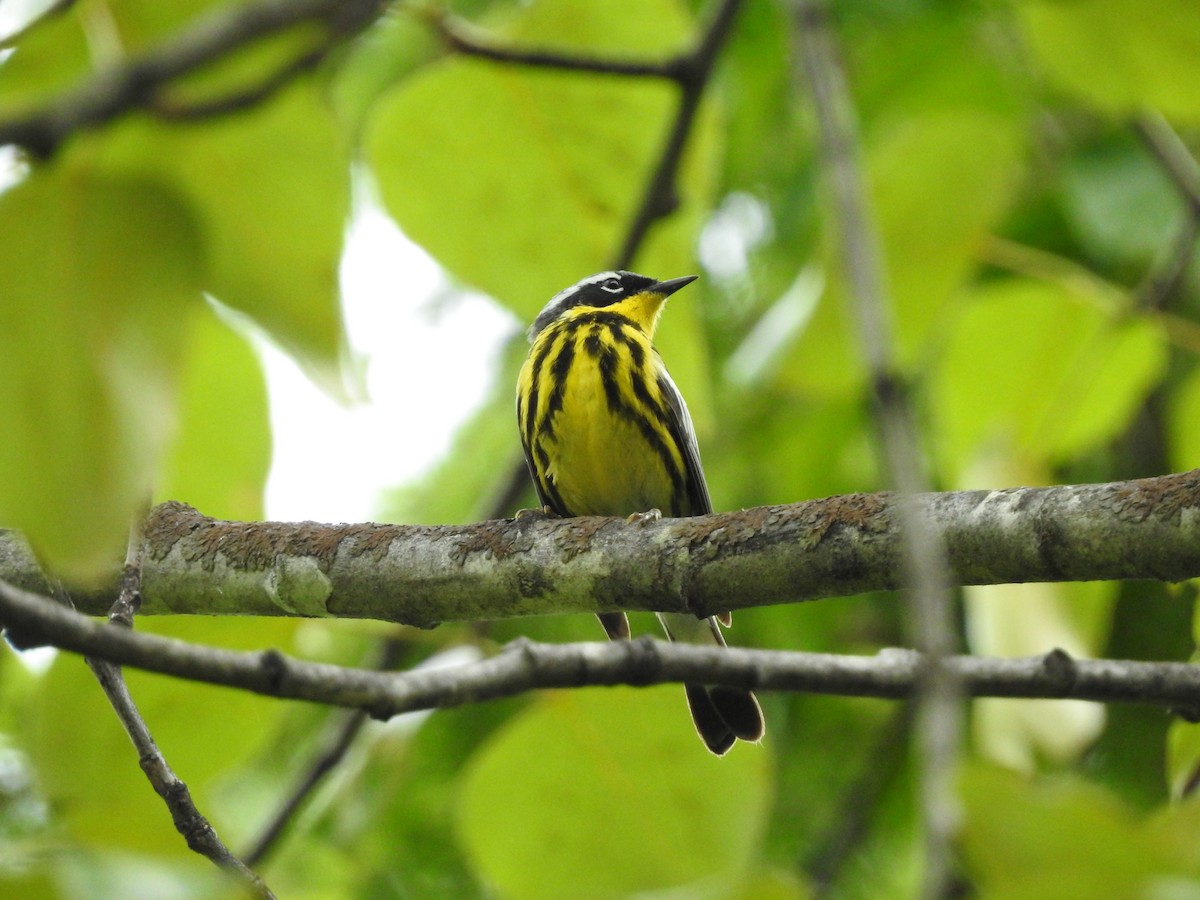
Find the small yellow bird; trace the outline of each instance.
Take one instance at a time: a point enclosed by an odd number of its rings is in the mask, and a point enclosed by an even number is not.
[[[684,401],[651,341],[666,299],[697,278],[693,275],[664,281],[625,271],[609,271],[590,276],[552,297],[528,330],[532,347],[520,373],[517,388],[517,415],[526,460],[541,503],[559,516],[631,516],[646,513],[676,517],[708,514],[712,509],[692,422]],[[708,749],[721,756],[739,739],[758,742],[765,732],[761,708],[751,691],[689,684],[685,688],[694,725]],[[669,639],[725,646],[717,616],[702,620],[679,614],[658,614]],[[626,614],[608,613],[598,616],[611,640],[630,637]],[[727,626],[731,618],[727,612],[719,620]]]

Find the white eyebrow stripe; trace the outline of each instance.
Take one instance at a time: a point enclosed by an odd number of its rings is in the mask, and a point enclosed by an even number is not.
[[[619,272],[613,271],[605,271],[588,277],[581,280],[575,284],[559,292],[549,301],[543,309],[548,310],[554,307],[559,301],[572,294],[583,287],[594,284],[598,284],[611,278],[620,278]]]

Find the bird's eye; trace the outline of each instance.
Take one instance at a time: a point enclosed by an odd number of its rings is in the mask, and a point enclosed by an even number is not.
[[[615,278],[610,278],[601,284],[601,288],[606,291],[612,293],[620,293],[622,289],[620,281]]]

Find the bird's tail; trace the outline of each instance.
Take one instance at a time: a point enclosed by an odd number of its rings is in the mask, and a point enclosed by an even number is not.
[[[700,737],[710,751],[717,755],[724,755],[738,739],[753,742],[761,740],[765,731],[765,723],[760,705],[752,692],[728,687],[685,684],[685,690],[693,722]],[[726,646],[716,617],[701,619],[679,614],[658,614],[659,619],[671,640],[707,645]],[[720,618],[727,623],[728,613]]]
[[[623,611],[614,613],[600,613],[596,615],[610,640],[630,639],[631,635],[629,623],[627,616]]]

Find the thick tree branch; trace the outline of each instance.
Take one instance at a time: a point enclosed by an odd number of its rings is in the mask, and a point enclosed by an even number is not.
[[[298,661],[275,651],[251,652],[225,650],[103,625],[41,597],[0,582],[0,620],[54,646],[165,674],[280,697],[362,709],[380,719],[411,711],[458,706],[511,696],[534,689],[692,682],[744,688],[897,699],[911,696],[925,663],[920,653],[892,648],[870,657],[673,644],[646,638],[620,642],[553,645],[518,640],[493,657],[463,666],[389,673]],[[969,695],[1026,698],[1067,698],[1105,702],[1149,703],[1181,710],[1193,717],[1200,712],[1200,665],[1075,659],[1059,649],[1038,657],[1007,659],[960,656],[944,660]]]
[[[427,627],[443,622],[624,609],[687,612],[699,614],[904,587],[895,496],[883,493],[846,495],[794,504],[634,525],[612,518],[494,520],[467,526],[325,525],[314,523],[229,522],[207,518],[184,504],[164,503],[151,512],[145,534],[142,614],[284,615],[371,618]],[[1181,474],[1106,484],[924,494],[913,498],[914,509],[944,539],[956,585],[1120,579],[1180,580],[1200,576],[1200,469]],[[0,531],[0,578],[37,593],[48,593],[47,579],[18,533]],[[99,590],[72,590],[77,609],[102,616],[115,588],[103,585]]]

